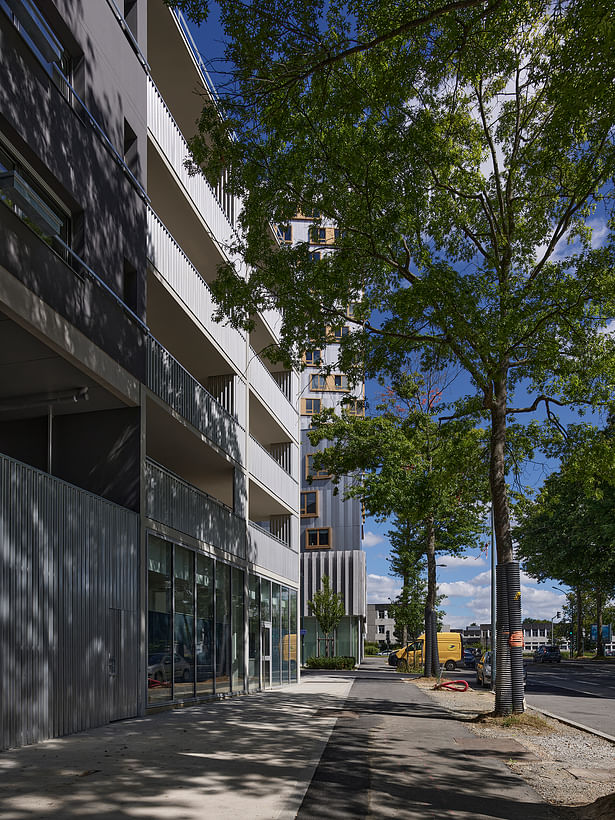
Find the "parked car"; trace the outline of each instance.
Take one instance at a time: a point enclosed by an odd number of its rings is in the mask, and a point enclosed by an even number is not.
[[[476,664],[476,683],[484,686],[490,686],[492,681],[492,651],[485,651]],[[523,672],[523,683],[525,688],[527,681],[527,671],[524,665]]]
[[[463,649],[463,663],[466,668],[475,668],[477,659],[475,654],[473,650],[469,648]]]
[[[559,647],[547,645],[541,646],[534,652],[533,660],[537,663],[554,662],[561,663],[561,653]]]
[[[172,671],[172,659],[170,653],[153,653],[148,656],[148,677],[158,682],[167,682],[171,680]],[[175,653],[174,658],[175,671],[174,674],[175,681],[187,681],[191,678],[192,668],[179,653]]]

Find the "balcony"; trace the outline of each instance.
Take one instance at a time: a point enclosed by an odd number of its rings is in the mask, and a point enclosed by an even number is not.
[[[224,550],[242,558],[246,556],[246,528],[245,521],[234,513],[230,508],[183,480],[148,458],[145,463],[146,513],[148,517],[213,546]]]
[[[298,483],[288,471],[254,438],[250,435],[249,448],[249,470],[252,476],[257,480],[288,507],[292,510],[298,510]],[[296,455],[294,460],[296,463]]]
[[[264,406],[268,408],[291,437],[296,440],[298,433],[298,421],[296,407],[291,403],[297,395],[297,377],[295,373],[286,372],[278,374],[272,374],[266,367],[255,351],[250,347],[250,360],[248,368],[249,379],[251,387],[256,393]]]
[[[150,208],[147,213],[149,246],[148,253],[151,263],[162,278],[166,282],[195,319],[211,337],[215,343],[231,360],[240,372],[245,372],[246,352],[246,344],[244,335],[226,325],[216,322],[211,318],[216,307],[209,286],[155,213]]]
[[[147,386],[160,398],[182,417],[240,464],[245,461],[245,432],[236,419],[152,336],[147,336]]]
[[[254,522],[250,520],[248,528],[248,547],[249,559],[256,564],[291,580],[299,581],[299,554],[296,548],[290,547]]]
[[[165,159],[189,200],[204,222],[210,236],[217,245],[222,257],[238,262],[230,256],[227,247],[236,240],[234,227],[229,220],[219,202],[213,189],[201,173],[191,174],[184,165],[190,154],[189,147],[180,130],[153,81],[148,76],[147,118],[148,130],[158,149]],[[238,204],[234,211],[238,212]]]

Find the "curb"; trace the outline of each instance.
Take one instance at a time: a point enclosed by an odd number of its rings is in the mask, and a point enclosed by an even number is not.
[[[526,704],[526,709],[531,710],[538,713],[556,720],[562,723],[599,737],[615,744],[615,737],[580,723],[542,709]]]

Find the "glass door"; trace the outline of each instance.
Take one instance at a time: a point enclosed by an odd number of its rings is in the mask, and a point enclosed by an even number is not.
[[[262,689],[269,689],[272,687],[271,672],[271,637],[272,629],[271,622],[263,622],[261,630],[261,673]]]

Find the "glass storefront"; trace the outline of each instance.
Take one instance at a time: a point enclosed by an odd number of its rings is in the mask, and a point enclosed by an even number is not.
[[[244,569],[230,566],[209,556],[149,533],[147,558],[148,642],[147,671],[148,705],[211,695],[245,691],[246,680],[251,691],[297,681],[297,591],[252,574],[246,579]]]

